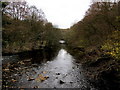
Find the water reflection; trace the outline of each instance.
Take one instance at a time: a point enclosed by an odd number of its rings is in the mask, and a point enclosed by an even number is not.
[[[62,49],[61,49],[58,54],[57,56],[51,64],[50,67],[52,67],[52,70],[61,72],[62,73],[66,73],[70,70],[72,70],[70,69],[74,66],[73,61],[74,60],[72,56],[68,53],[67,52],[66,50]]]
[[[58,55],[51,61],[46,62],[48,63],[44,63],[40,66],[39,67],[38,69],[34,69],[37,73],[38,74],[34,75],[36,77],[42,72],[44,71],[47,72],[47,76],[49,76],[49,79],[45,80],[43,83],[39,83],[39,86],[45,88],[55,88],[53,87],[60,88],[89,88],[87,87],[91,88],[91,86],[89,86],[89,84],[86,80],[82,72],[82,68],[81,65],[77,65],[75,62],[75,60],[65,49],[61,49],[58,53]],[[61,85],[60,82],[61,79],[64,83],[65,81],[65,83]],[[36,85],[36,82],[31,83],[34,85]]]
[[[3,62],[2,60],[3,64],[16,62],[21,61],[23,61],[27,59],[30,59],[33,64],[36,64],[34,63],[39,64],[44,63],[50,60],[54,57],[55,57],[58,51],[57,49],[53,50],[50,48],[46,48],[44,49],[36,50],[23,52],[12,55],[8,55],[2,56],[3,60]]]
[[[79,88],[83,90],[91,90],[92,88],[90,84],[87,81],[83,74],[83,70],[80,64],[76,64],[75,61],[75,60],[65,49],[61,49],[53,60],[52,58],[51,61],[48,61],[46,54],[45,56],[45,51],[41,52],[35,52],[29,57],[32,57],[32,61],[31,65],[28,66],[27,67],[25,63],[24,65],[19,67],[20,68],[27,68],[20,71],[19,70],[14,72],[12,72],[11,77],[16,77],[17,82],[10,82],[10,84],[16,87],[19,87],[32,88],[36,86],[42,88]],[[44,76],[41,78],[48,76],[46,77],[50,77],[45,80],[41,82],[36,79],[39,76]],[[29,81],[29,77],[30,79],[32,76],[33,80]],[[40,64],[34,65],[33,64],[36,63],[42,63]],[[60,81],[65,82],[61,84]],[[13,76],[15,75],[20,75],[18,76]],[[51,53],[49,52],[49,54],[53,54]],[[42,54],[43,58],[41,56]],[[47,60],[44,60],[45,59]]]

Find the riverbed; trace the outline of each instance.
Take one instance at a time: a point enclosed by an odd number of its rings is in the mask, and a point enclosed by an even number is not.
[[[16,57],[18,56],[5,56],[3,59],[3,60],[7,58],[9,60],[10,58],[11,62],[13,58],[13,62],[16,58],[18,61],[18,62],[16,65],[16,63],[9,65],[9,62],[8,64],[4,66],[3,71],[3,87],[6,88],[78,88],[81,90],[97,90],[92,86],[84,75],[84,69],[83,69],[81,64],[77,64],[76,61],[73,56],[68,53],[65,49],[61,48],[58,52],[58,54],[50,60],[43,60],[43,63],[41,60],[40,56],[37,56],[38,60],[37,58],[37,61],[40,60],[40,63],[31,62],[36,60],[32,60],[36,58],[31,58],[19,61],[20,60]]]

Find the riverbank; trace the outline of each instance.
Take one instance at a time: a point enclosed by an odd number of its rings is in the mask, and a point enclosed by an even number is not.
[[[76,60],[75,61],[78,65],[77,67],[82,64],[84,71],[82,71],[87,79],[87,81],[91,83],[91,85],[93,85],[99,90],[119,90],[119,62],[114,59],[114,58],[109,55],[104,54],[104,52],[94,48],[90,51],[88,48],[86,49],[82,47],[79,47],[73,48],[72,47],[66,51],[72,55],[73,55]],[[48,59],[50,59],[50,56],[54,59],[53,57],[57,55],[59,53],[54,54],[55,52],[54,53],[50,52],[50,54],[48,51],[44,50],[44,52],[38,52],[40,51],[30,53],[28,54],[29,58],[24,58],[22,55],[27,56],[25,53],[18,57],[21,57],[25,59],[20,60],[16,62],[12,62],[10,66],[10,63],[6,64],[3,65],[4,76],[5,81],[4,82],[3,82],[5,86],[4,87],[8,86],[6,85],[13,86],[14,86],[14,84],[10,84],[11,82],[16,83],[18,82],[18,78],[16,77],[15,79],[11,79],[14,78],[13,77],[12,73],[21,77],[22,74],[23,73],[27,70],[27,72],[33,72],[34,75],[35,74],[33,69],[33,71],[31,71],[34,67],[37,68],[38,68],[41,63],[46,63],[46,62],[50,63]],[[67,57],[63,57],[65,58],[59,59],[60,61],[66,59],[67,59]],[[63,56],[65,56],[61,54],[69,55],[66,53],[61,53],[60,55]],[[33,81],[31,77],[27,80]],[[5,82],[6,80],[8,83],[9,84],[5,84]],[[60,63],[56,63],[57,65],[58,67]],[[72,67],[75,70],[77,70],[77,68]],[[64,63],[60,65],[64,65],[66,63]],[[44,78],[45,80],[48,78]],[[9,79],[5,78],[8,77]],[[70,68],[72,66],[68,67]],[[15,72],[15,73],[13,72],[14,70]],[[22,73],[18,73],[21,72],[22,72]],[[70,73],[73,74],[75,73]],[[59,54],[58,56],[59,58]],[[79,72],[81,72],[80,70]],[[17,81],[15,80],[17,79]],[[69,61],[69,58],[68,59]],[[15,74],[16,73],[18,74]],[[12,75],[12,78],[11,77]]]
[[[19,62],[21,60],[33,58],[32,61],[32,62],[36,62],[39,63],[44,59],[45,60],[49,60],[53,57],[56,56],[57,53],[55,52],[58,52],[59,48],[58,47],[53,49],[52,47],[45,47],[43,48],[34,50],[26,51],[19,52],[15,53],[17,52],[8,53],[4,52],[2,53],[3,59],[2,64],[11,63],[15,62]],[[38,57],[40,58],[37,58]]]
[[[110,55],[105,53],[105,51],[102,51],[99,47],[97,48],[90,47],[92,48],[86,48],[86,49],[82,47],[70,47],[69,52],[77,59],[77,63],[81,63],[83,66],[86,72],[85,71],[86,75],[85,73],[86,76],[92,84],[94,84],[96,88],[99,88],[101,90],[119,90],[120,88],[120,67],[119,65],[120,61],[115,59],[115,58]]]

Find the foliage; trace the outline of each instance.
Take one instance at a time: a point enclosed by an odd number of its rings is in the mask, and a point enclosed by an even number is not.
[[[105,51],[107,51],[104,53],[109,54],[115,58],[119,60],[120,60],[120,36],[119,38],[120,34],[120,31],[114,31],[111,36],[110,35],[108,41],[107,39],[104,45],[102,45],[101,49]]]
[[[71,39],[68,39],[69,43],[73,46],[80,46],[89,47],[93,46],[94,47],[98,47],[105,43],[105,41],[109,38],[108,36],[112,35],[113,32],[119,30],[120,23],[119,21],[119,17],[120,15],[118,13],[118,5],[119,7],[118,3],[108,2],[94,2],[90,7],[86,13],[85,17],[80,21],[72,26],[68,32],[69,33],[73,33],[68,37]]]
[[[2,20],[3,30],[2,28],[3,36],[3,52],[6,53],[12,53],[31,50],[43,48],[47,46],[52,46],[50,45],[56,46],[59,44],[57,43],[60,37],[61,32],[60,31],[59,29],[54,28],[52,24],[48,22],[47,21],[45,17],[44,12],[42,10],[38,10],[35,6],[27,6],[29,5],[25,2],[11,2],[6,5],[5,3],[2,3],[4,7],[2,9],[2,14],[3,18]]]

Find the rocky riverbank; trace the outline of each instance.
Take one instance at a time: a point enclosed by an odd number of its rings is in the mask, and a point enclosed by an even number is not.
[[[33,58],[26,59],[16,62],[8,63],[3,65],[3,89],[9,89],[16,88],[14,89],[21,88],[73,88],[77,89],[77,88],[81,90],[96,90],[93,85],[89,83],[89,82],[84,76],[84,71],[81,65],[82,64],[78,64],[74,61],[76,61],[64,48],[60,49],[56,56],[50,61],[49,60],[45,61],[44,58],[42,61],[39,54],[38,56],[37,54],[36,58]],[[34,62],[33,63],[33,59],[36,61],[36,59],[37,57],[41,62],[42,63]]]
[[[88,78],[91,83],[95,85],[95,87],[99,88],[101,90],[119,90],[120,88],[120,61],[118,60],[117,60],[109,54],[106,54],[105,51],[101,50],[98,46],[98,48],[90,48],[92,49],[86,48],[86,49],[82,47],[74,47],[76,48],[70,47],[73,48],[69,50],[73,56],[77,59],[77,63],[81,63],[86,71],[85,74],[87,78]]]

